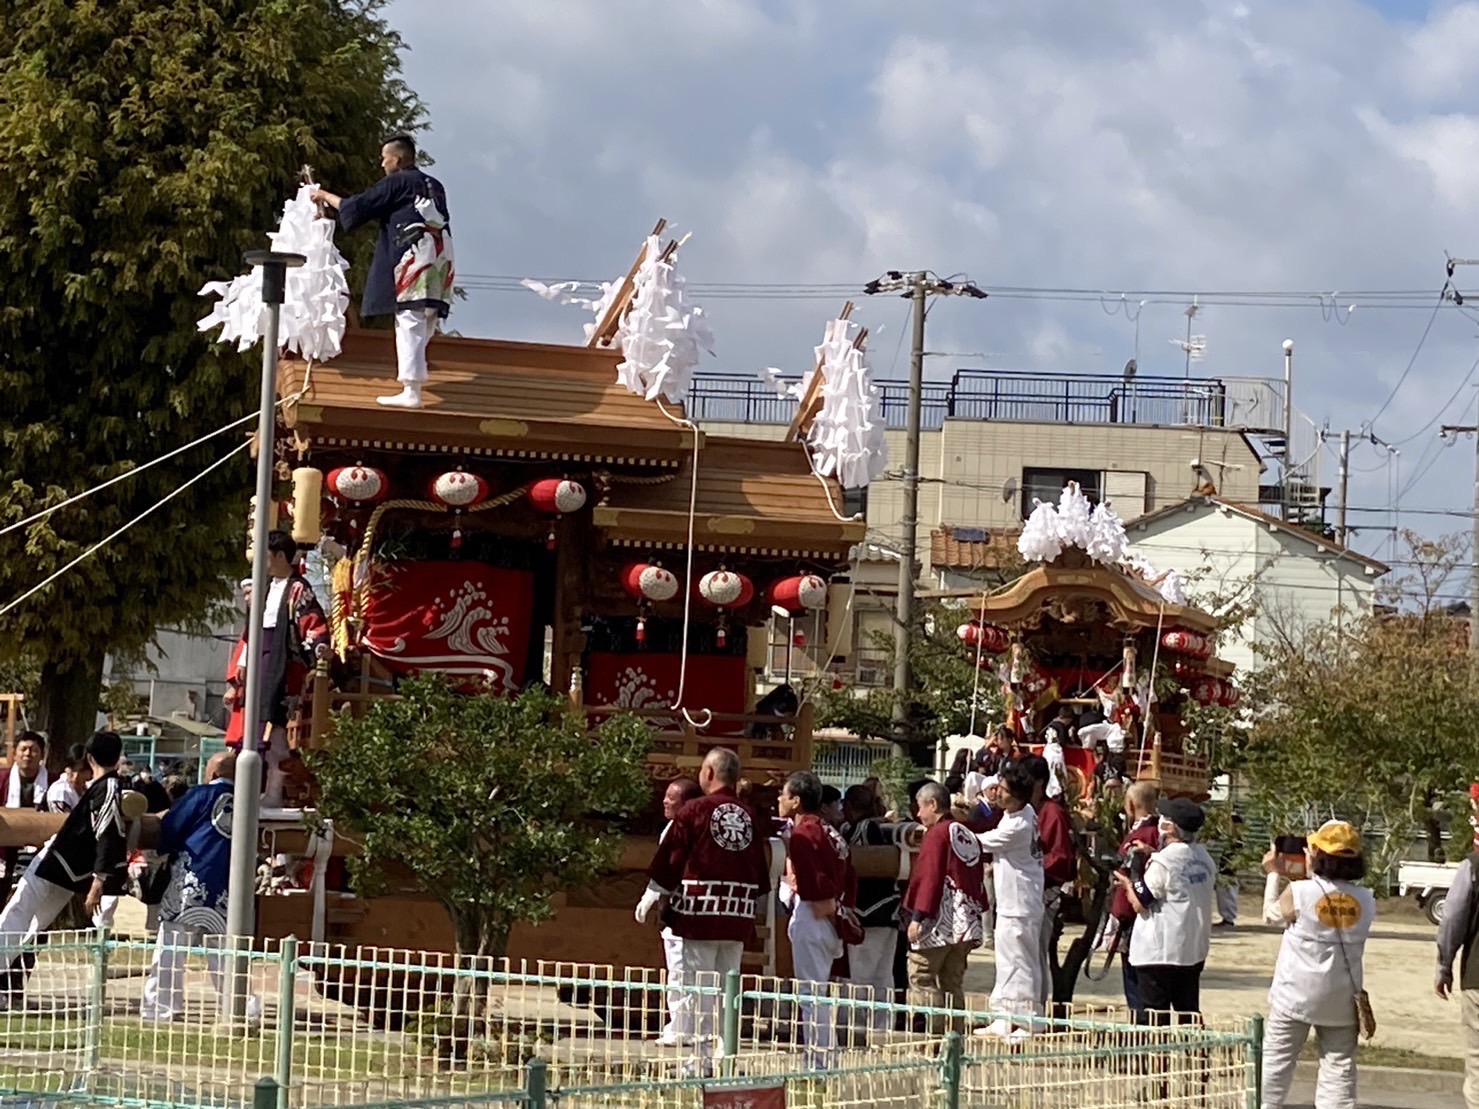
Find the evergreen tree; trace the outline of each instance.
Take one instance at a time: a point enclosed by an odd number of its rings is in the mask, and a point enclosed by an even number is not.
[[[0,339],[0,527],[66,499],[254,409],[258,359],[215,346],[195,328],[210,306],[197,295],[203,283],[240,273],[242,251],[263,245],[304,162],[345,192],[370,184],[378,174],[378,149],[386,133],[418,125],[422,106],[399,77],[400,40],[380,16],[381,0],[0,0]],[[25,658],[41,668],[32,722],[51,730],[57,751],[87,735],[97,708],[105,653],[140,651],[158,626],[199,622],[242,564],[248,462],[225,465],[0,621],[0,662]],[[0,608],[189,479],[241,440],[227,435],[0,540]],[[345,244],[362,277],[371,242]]]

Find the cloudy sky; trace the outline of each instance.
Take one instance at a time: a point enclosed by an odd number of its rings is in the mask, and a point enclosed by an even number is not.
[[[1365,445],[1353,452],[1353,505],[1384,510],[1402,486],[1403,523],[1434,533],[1469,528],[1473,444],[1439,448],[1438,424],[1474,421],[1473,369],[1479,356],[1479,266],[1457,268],[1457,288],[1473,292],[1475,309],[1433,308],[1445,279],[1445,253],[1479,259],[1479,4],[1389,0],[1180,0],[902,3],[860,0],[393,0],[387,14],[408,41],[407,77],[428,103],[433,131],[424,140],[451,195],[461,274],[476,288],[451,321],[465,335],[576,340],[584,315],[479,277],[610,278],[622,272],[657,216],[692,234],[680,266],[693,286],[764,286],[702,295],[720,344],[711,370],[751,375],[765,365],[800,370],[845,289],[893,268],[967,274],[985,288],[1106,289],[1103,299],[1037,293],[941,302],[930,318],[930,378],[943,379],[962,366],[1115,374],[1134,356],[1143,375],[1182,375],[1186,309],[1194,292],[1207,301],[1195,328],[1208,342],[1199,375],[1279,377],[1283,339],[1296,341],[1296,407],[1331,429],[1372,427],[1400,456]],[[903,375],[904,303],[880,297],[859,305],[879,378]],[[1388,552],[1385,511],[1354,516],[1363,550]],[[1227,292],[1306,294],[1228,303]]]

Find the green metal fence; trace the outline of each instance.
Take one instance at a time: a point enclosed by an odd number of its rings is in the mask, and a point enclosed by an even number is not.
[[[1148,1104],[1234,1109],[1255,1105],[1259,1034],[1253,1022],[1207,1020],[1188,1025],[1136,1026],[1122,1010],[1081,1010],[1068,1019],[1023,1021],[1011,1041],[970,1034],[998,1018],[982,996],[968,996],[964,1012],[878,998],[865,988],[713,974],[679,988],[648,969],[467,959],[439,953],[300,944],[292,939],[253,950],[229,950],[219,936],[199,947],[168,948],[78,933],[53,935],[40,949],[21,1004],[0,1013],[0,1098],[12,1104],[309,1109],[331,1106],[493,1106],[700,1109],[725,1091],[768,1090],[789,1108],[974,1106],[1117,1109]],[[672,1004],[691,1006],[700,1038],[682,1047],[656,1042]],[[146,987],[151,960],[181,959],[183,989],[175,996]]]

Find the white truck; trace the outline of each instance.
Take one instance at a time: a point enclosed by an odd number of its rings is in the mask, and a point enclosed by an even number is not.
[[[1399,894],[1405,896],[1412,893],[1430,921],[1440,925],[1444,917],[1447,894],[1457,870],[1466,863],[1439,863],[1415,861],[1402,861],[1398,868],[1398,880]]]

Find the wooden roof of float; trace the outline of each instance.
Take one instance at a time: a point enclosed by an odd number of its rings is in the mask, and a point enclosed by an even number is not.
[[[349,331],[340,357],[310,369],[301,360],[285,359],[280,366],[279,394],[291,398],[308,384],[302,397],[285,407],[284,423],[323,446],[576,461],[603,464],[677,465],[692,453],[692,432],[673,423],[658,406],[617,385],[618,352],[608,349],[438,336],[429,344],[429,377],[421,410],[406,410],[379,406],[376,397],[396,390],[394,340],[389,331]],[[675,416],[683,416],[681,406],[669,406]]]
[[[319,449],[575,462],[618,471],[603,500],[592,509],[592,522],[610,544],[653,549],[686,549],[695,433],[674,421],[684,417],[681,406],[660,407],[617,384],[618,351],[600,348],[450,337],[434,338],[429,349],[429,376],[422,409],[408,410],[380,406],[375,398],[396,389],[394,339],[389,331],[349,331],[338,359],[308,368],[302,361],[287,358],[280,366],[279,395],[297,399],[284,406],[284,424]],[[842,562],[865,533],[864,523],[838,520],[827,500],[841,507],[841,491],[835,481],[819,482],[801,445],[699,435],[698,482],[694,543],[697,551],[749,553]]]
[[[1120,571],[1095,564],[1066,565],[1061,562],[1032,568],[1003,592],[972,605],[972,612],[988,622],[1011,628],[1037,624],[1045,612],[1071,614],[1076,606],[1088,601],[1104,604],[1113,625],[1129,632],[1162,627],[1166,629],[1185,628],[1207,635],[1215,631],[1215,620],[1201,609],[1166,603],[1154,586]],[[1063,560],[1072,561],[1068,556],[1076,552],[1066,552]]]
[[[699,456],[694,547],[696,551],[728,551],[767,555],[845,559],[850,546],[862,540],[866,525],[861,521],[838,521],[827,499],[841,508],[841,495],[834,481],[824,487],[811,470],[805,451],[796,443],[707,436]],[[686,546],[687,517],[692,485],[692,455],[674,479],[657,485],[616,485],[606,505],[596,508],[592,520],[615,544],[678,549]]]

